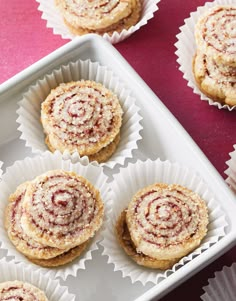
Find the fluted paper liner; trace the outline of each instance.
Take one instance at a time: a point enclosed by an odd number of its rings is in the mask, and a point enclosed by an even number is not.
[[[233,151],[229,154],[230,156],[230,160],[229,160],[225,163],[228,165],[228,169],[225,172],[228,177],[227,177],[226,181],[232,190],[236,193],[236,144],[232,147],[234,147],[234,151]]]
[[[0,179],[1,181],[2,173],[3,173],[2,168],[3,163],[4,162],[0,161]]]
[[[26,181],[34,179],[37,176],[47,171],[57,169],[61,169],[69,171],[73,171],[84,177],[89,181],[100,191],[101,197],[104,203],[105,212],[104,213],[104,221],[108,215],[108,205],[110,201],[110,189],[107,183],[107,177],[103,172],[101,166],[89,163],[87,157],[79,158],[79,155],[75,153],[72,157],[67,154],[64,156],[59,152],[51,153],[48,151],[43,154],[36,156],[33,158],[26,158],[21,161],[17,161],[10,167],[8,167],[6,172],[3,176],[0,185],[0,238],[1,248],[7,250],[7,256],[13,256],[15,262],[22,262],[32,266],[35,268],[40,268],[43,272],[51,277],[59,277],[65,280],[69,274],[70,275],[75,276],[78,269],[85,269],[85,262],[92,259],[92,251],[98,249],[97,242],[102,239],[100,229],[91,240],[91,242],[81,256],[77,258],[69,264],[53,268],[44,268],[30,262],[24,255],[17,251],[15,247],[10,240],[4,226],[4,215],[5,209],[8,203],[8,196],[15,191],[18,185]]]
[[[19,108],[17,111],[18,117],[17,121],[20,125],[18,129],[22,133],[20,138],[26,141],[26,146],[30,147],[33,153],[42,153],[48,149],[44,140],[45,138],[42,125],[40,121],[41,104],[53,88],[57,87],[60,83],[65,82],[75,81],[83,79],[99,82],[112,91],[118,96],[121,105],[124,112],[122,118],[121,136],[120,141],[116,150],[112,156],[107,162],[102,164],[112,169],[117,164],[124,164],[126,158],[132,158],[134,150],[138,148],[137,143],[141,138],[140,132],[142,127],[140,122],[142,118],[139,113],[140,110],[136,104],[135,100],[132,96],[132,91],[126,87],[114,73],[109,68],[102,66],[97,62],[92,62],[89,60],[83,61],[79,60],[61,67],[50,74],[45,75],[43,79],[38,80],[35,85],[29,87],[28,91],[24,94],[23,98],[19,103]]]
[[[236,279],[236,263],[233,263],[230,267],[224,266],[222,270],[218,272],[215,273],[215,277],[208,280],[208,285],[202,288],[206,292],[201,296],[201,300],[206,301],[223,301],[221,300],[230,301],[235,301],[236,297],[235,287]]]
[[[13,262],[7,262],[4,258],[0,262],[0,271],[1,269],[0,278],[0,283],[8,281],[12,281],[16,280],[26,282],[35,286],[44,292],[47,297],[50,301],[75,301],[75,296],[69,293],[67,287],[61,286],[58,280],[54,280],[44,275],[38,270],[32,271],[32,267],[26,267],[24,264],[20,263],[17,264]]]
[[[42,12],[41,18],[47,21],[46,27],[53,29],[53,33],[57,35],[61,35],[62,39],[73,39],[77,36],[71,33],[64,23],[63,18],[59,10],[55,5],[55,0],[36,0],[39,4],[38,10]],[[154,13],[158,10],[158,4],[161,0],[142,0],[142,11],[140,21],[135,25],[129,28],[128,30],[125,29],[120,32],[121,33],[115,32],[110,36],[107,33],[103,34],[103,38],[113,44],[120,42],[127,38],[141,27],[147,24],[148,20],[154,17]]]
[[[130,277],[132,283],[138,281],[145,285],[148,281],[156,284],[173,273],[182,266],[186,264],[214,244],[225,235],[226,220],[224,214],[215,198],[208,188],[205,182],[193,171],[176,163],[172,163],[168,161],[163,162],[159,160],[153,161],[149,160],[145,161],[138,161],[134,164],[130,164],[125,168],[121,168],[119,174],[116,174],[111,185],[113,203],[112,206],[112,211],[105,226],[106,229],[103,234],[104,238],[100,243],[104,248],[103,255],[108,255],[108,263],[114,264],[114,271],[121,271],[124,277]],[[115,224],[120,214],[127,206],[134,194],[140,189],[157,182],[171,184],[179,184],[186,187],[200,195],[206,201],[209,212],[209,220],[208,231],[200,246],[191,253],[183,258],[170,269],[164,271],[148,269],[140,266],[130,259],[119,245],[115,236]]]
[[[184,20],[184,25],[180,27],[180,33],[176,36],[178,41],[175,45],[177,49],[176,53],[177,57],[177,61],[180,65],[179,70],[183,72],[183,78],[187,80],[187,85],[192,88],[194,93],[200,95],[201,100],[207,101],[211,105],[218,107],[218,109],[227,109],[230,111],[235,110],[236,106],[231,106],[214,101],[201,92],[197,85],[196,81],[195,81],[192,69],[192,61],[197,49],[194,35],[194,31],[195,25],[199,17],[206,11],[210,8],[217,5],[227,5],[236,4],[236,0],[216,0],[212,2],[206,2],[204,6],[198,7],[196,11],[191,13],[189,18]]]

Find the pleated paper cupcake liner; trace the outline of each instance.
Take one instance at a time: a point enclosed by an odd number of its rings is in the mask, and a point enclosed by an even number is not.
[[[1,181],[2,173],[3,173],[2,168],[3,163],[4,162],[0,161],[0,179]]]
[[[224,266],[222,270],[223,271],[217,272],[215,273],[215,277],[208,280],[208,285],[202,288],[206,292],[201,296],[201,300],[206,301],[221,301],[223,300],[228,301],[232,301],[236,300],[236,293],[235,289],[236,277],[236,263],[233,263],[230,267]]]
[[[58,280],[54,280],[44,275],[38,271],[32,271],[31,267],[26,267],[24,264],[20,263],[17,264],[12,262],[7,262],[4,258],[0,262],[0,271],[1,269],[0,278],[0,283],[8,281],[14,281],[16,280],[29,283],[42,290],[50,301],[75,301],[75,296],[69,293],[67,287],[61,286]]]
[[[141,123],[142,118],[139,113],[140,110],[136,104],[135,100],[132,96],[132,91],[126,87],[114,73],[107,67],[99,65],[99,63],[88,60],[84,61],[79,60],[61,67],[50,74],[45,75],[45,77],[29,88],[19,103],[19,108],[17,111],[18,117],[17,121],[20,125],[18,130],[22,133],[20,138],[26,141],[26,146],[31,148],[33,153],[42,153],[48,149],[45,143],[45,138],[43,128],[40,120],[41,108],[41,104],[53,88],[57,87],[60,83],[81,80],[91,80],[102,83],[107,88],[114,92],[118,97],[124,113],[122,119],[121,136],[119,144],[116,150],[112,156],[104,165],[112,169],[117,164],[123,165],[125,163],[125,159],[132,158],[134,150],[138,148],[137,143],[141,138],[140,132],[142,128]]]
[[[36,0],[39,4],[38,10],[42,12],[41,18],[47,21],[46,27],[52,28],[54,35],[60,35],[64,39],[74,39],[76,36],[71,33],[64,23],[63,19],[58,9],[55,5],[55,0]],[[127,30],[125,29],[120,32],[114,32],[110,37],[107,33],[103,34],[103,38],[113,44],[115,44],[127,38],[141,27],[147,24],[150,19],[154,17],[154,13],[158,10],[158,4],[161,0],[142,0],[142,12],[140,20],[137,24],[131,27]]]
[[[236,4],[236,0],[216,0],[212,2],[206,2],[204,6],[198,7],[196,11],[191,13],[189,18],[184,20],[184,25],[180,27],[180,32],[177,36],[177,41],[175,45],[177,49],[176,53],[177,57],[177,61],[180,65],[179,69],[183,74],[183,78],[187,81],[187,85],[192,88],[194,93],[200,95],[200,99],[207,102],[211,105],[215,106],[219,109],[227,109],[230,111],[236,109],[236,106],[231,106],[214,101],[201,92],[195,80],[192,69],[192,61],[197,49],[194,35],[194,31],[195,25],[200,16],[206,11],[210,8],[216,5],[227,5]]]
[[[13,257],[14,262],[22,262],[36,269],[40,268],[41,271],[49,276],[54,278],[59,277],[65,280],[70,275],[75,276],[79,269],[85,269],[85,262],[92,259],[92,251],[97,250],[98,248],[97,243],[102,239],[101,232],[102,226],[101,228],[92,239],[90,244],[86,249],[82,255],[70,263],[65,265],[53,268],[46,268],[36,265],[31,262],[22,254],[17,250],[10,240],[4,226],[5,215],[5,210],[8,203],[9,195],[15,191],[18,185],[26,181],[34,179],[37,176],[47,171],[51,170],[60,169],[68,171],[73,171],[84,177],[94,185],[100,192],[105,207],[104,222],[109,213],[110,189],[107,183],[107,176],[104,174],[101,166],[96,166],[88,162],[84,156],[81,160],[78,154],[74,154],[71,159],[67,153],[67,158],[64,158],[62,154],[58,152],[53,153],[45,152],[44,154],[36,156],[33,158],[26,158],[21,161],[17,161],[10,167],[8,167],[6,172],[3,176],[0,185],[0,196],[1,200],[0,207],[0,237],[1,249],[7,250],[7,256]]]
[[[230,156],[230,160],[229,160],[225,163],[228,165],[228,169],[225,172],[225,174],[229,177],[227,177],[226,181],[232,190],[236,193],[236,144],[232,147],[234,147],[234,151],[233,151],[229,154]]]
[[[214,196],[209,190],[205,182],[193,171],[176,163],[172,163],[168,161],[163,162],[159,160],[153,161],[148,159],[146,162],[138,161],[134,164],[129,164],[127,168],[121,168],[119,173],[114,176],[114,180],[111,184],[112,196],[113,201],[111,213],[107,222],[103,233],[104,239],[100,243],[104,248],[103,255],[108,256],[108,263],[114,265],[114,271],[121,271],[124,277],[129,277],[133,283],[138,281],[145,285],[148,281],[156,284],[170,275],[196,257],[201,255],[205,250],[209,248],[218,241],[225,235],[225,228],[227,224],[225,216]],[[205,201],[209,210],[209,220],[208,231],[200,246],[191,253],[183,258],[170,269],[163,271],[150,269],[140,266],[130,259],[119,245],[116,238],[115,231],[115,224],[121,212],[125,209],[135,193],[139,190],[147,186],[158,182],[170,184],[178,184],[184,186],[200,195]]]

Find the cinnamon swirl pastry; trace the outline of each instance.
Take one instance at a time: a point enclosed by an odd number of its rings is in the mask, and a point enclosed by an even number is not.
[[[140,18],[141,12],[141,5],[140,0],[109,0],[111,1],[103,0],[88,1],[74,0],[56,0],[55,2],[59,9],[63,17],[64,21],[66,25],[73,34],[78,35],[82,35],[88,33],[95,33],[102,34],[106,33],[111,34],[115,31],[122,31],[123,29],[127,29],[138,22]]]
[[[70,262],[81,255],[90,243],[91,239],[102,224],[104,211],[104,207],[99,192],[91,183],[81,176],[74,173],[61,170],[53,170],[37,177],[32,181],[26,182],[18,186],[16,190],[9,198],[9,203],[6,209],[5,220],[5,225],[10,239],[17,249],[28,258],[32,262],[45,267],[53,267],[63,265]]]
[[[60,170],[53,170],[37,177],[32,181],[28,185],[22,205],[23,209],[21,220],[22,227],[25,233],[41,244],[45,244],[52,247],[64,250],[70,249],[82,244],[92,237],[102,224],[103,219],[104,207],[98,190],[94,188],[92,184],[84,178],[72,172],[68,172]]]
[[[91,160],[95,158],[99,162],[104,162],[113,154],[120,140],[120,130],[122,122],[122,116],[123,112],[118,99],[114,93],[103,86],[102,84],[87,80],[87,81],[82,80],[80,81],[61,84],[51,92],[41,106],[41,120],[46,136],[46,143],[51,151],[58,150],[62,152],[66,150],[72,153],[77,150],[81,156],[87,155]]]
[[[218,5],[213,7],[200,17],[196,25],[195,30],[195,35],[197,46],[204,54],[213,59],[218,64],[230,65],[231,66],[236,67],[236,45],[235,41],[236,37],[235,30],[236,11],[236,7],[232,5]]]
[[[0,300],[2,301],[9,300],[13,300],[34,301],[48,301],[48,299],[43,291],[29,283],[16,280],[14,281],[9,281],[1,283],[0,284]]]
[[[149,268],[156,269],[165,270],[171,268],[175,263],[179,261],[179,259],[159,260],[146,255],[140,252],[137,252],[136,248],[134,244],[131,239],[129,230],[127,226],[126,219],[126,210],[124,210],[121,214],[116,224],[116,232],[117,238],[119,243],[126,253],[133,260],[138,264]]]
[[[199,246],[207,232],[208,218],[208,210],[206,204],[197,194],[182,186],[178,185],[170,185],[157,183],[149,186],[137,192],[128,205],[126,220],[130,235],[137,252],[158,260],[171,260],[183,257]]]
[[[198,51],[193,61],[193,72],[197,83],[200,90],[211,99],[226,105],[232,106],[236,105],[236,66],[232,66],[219,64],[212,58],[199,51]]]
[[[25,194],[29,182],[25,182],[19,186],[14,193],[10,195],[9,199],[9,203],[6,209],[5,220],[5,226],[7,230],[9,237],[11,241],[20,252],[29,257],[40,259],[47,259],[55,257],[65,252],[67,250],[64,250],[48,246],[48,245],[38,243],[24,232],[22,228],[21,220],[23,208],[22,210],[22,204]]]

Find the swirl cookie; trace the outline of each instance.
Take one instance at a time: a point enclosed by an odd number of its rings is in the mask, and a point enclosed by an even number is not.
[[[213,59],[207,56],[203,53],[198,51],[193,61],[193,72],[197,83],[200,90],[211,99],[226,105],[232,106],[236,105],[236,67],[219,64]]]
[[[221,64],[228,65],[236,67],[236,52],[235,33],[236,7],[228,5],[217,5],[210,9],[204,14],[200,17],[196,25],[195,30],[195,35],[197,46],[204,54],[211,58],[215,60],[217,64]]]
[[[100,228],[103,220],[104,207],[100,195],[99,191],[95,189],[91,183],[84,178],[72,172],[68,172],[60,170],[53,170],[37,177],[32,181],[28,185],[22,205],[23,209],[23,213],[21,219],[22,227],[26,234],[39,243],[65,250],[78,246],[94,236],[95,232]]]
[[[126,219],[126,210],[124,210],[121,214],[117,221],[116,226],[116,232],[117,238],[119,243],[126,253],[133,260],[138,264],[149,268],[164,270],[171,268],[175,263],[179,261],[179,259],[161,260],[156,259],[146,255],[140,252],[137,252],[136,248],[133,242],[132,241],[129,230],[127,226]]]
[[[53,267],[63,265],[70,262],[81,255],[90,243],[91,239],[102,224],[104,211],[104,206],[99,192],[89,181],[73,172],[69,172],[61,170],[54,170],[38,176],[34,180],[20,184],[14,193],[9,196],[9,203],[5,212],[5,225],[9,237],[16,249],[26,256],[32,262],[45,267]]]
[[[127,225],[129,230],[131,239],[136,249],[136,253],[141,253],[158,260],[171,260],[183,257],[199,246],[201,241],[207,233],[208,217],[208,210],[204,201],[195,193],[179,185],[170,185],[157,183],[149,186],[137,192],[132,199],[128,206],[126,218]]]
[[[138,22],[140,18],[141,12],[141,4],[139,0],[113,0],[109,1],[105,0],[85,1],[78,0],[74,1],[68,0],[56,0],[56,4],[58,7],[63,17],[64,21],[66,25],[73,34],[78,35],[82,35],[88,33],[95,33],[102,34],[106,33],[111,34],[115,31],[122,31],[123,29],[127,29]]]
[[[76,150],[82,156],[86,155],[91,159],[95,158],[99,162],[104,162],[113,154],[119,142],[120,136],[120,130],[122,122],[122,116],[123,112],[118,99],[116,95],[101,84],[93,81],[86,81],[82,80],[80,81],[61,84],[51,92],[41,106],[41,120],[46,136],[46,143],[51,151],[58,150],[62,152],[66,150],[72,153]]]
[[[10,195],[9,199],[9,203],[6,209],[5,216],[5,226],[7,230],[9,238],[18,250],[26,256],[35,258],[40,259],[47,259],[55,257],[65,252],[65,250],[57,249],[59,248],[50,247],[47,245],[41,244],[37,242],[29,236],[23,231],[21,222],[22,212],[22,203],[24,199],[26,190],[29,182],[25,182],[19,186],[14,193]]]
[[[0,300],[12,300],[41,301],[48,301],[48,300],[44,292],[38,288],[29,283],[16,280],[14,281],[9,281],[1,283],[0,284]]]
[[[33,257],[28,257],[29,260],[34,263],[43,267],[49,267],[47,268],[53,267],[51,268],[61,266],[71,262],[75,259],[80,256],[87,247],[90,241],[90,239],[82,244],[67,251],[66,251],[62,254],[52,258],[46,259],[40,259]]]

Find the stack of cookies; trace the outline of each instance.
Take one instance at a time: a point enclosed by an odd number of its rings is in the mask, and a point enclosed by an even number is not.
[[[31,284],[26,282],[16,280],[14,281],[8,281],[1,283],[0,284],[0,300],[4,301],[5,300],[24,300],[28,301],[32,300],[37,301],[48,301],[48,299],[43,291]]]
[[[197,47],[197,51],[193,61],[193,72],[199,88],[206,96],[215,101],[232,106],[236,106],[236,52],[235,33],[236,11],[236,6],[224,5],[217,5],[207,10],[199,19],[195,28],[195,36]]]
[[[61,170],[53,170],[45,173],[28,182],[25,182],[18,186],[16,190],[9,198],[9,203],[6,210],[5,226],[9,237],[11,241],[19,251],[25,255],[29,260],[39,265],[47,267],[53,267],[65,264],[80,256],[89,243],[91,239],[100,227],[103,221],[104,207],[99,191],[86,179],[74,173]]]
[[[102,34],[107,33],[111,36],[114,31],[120,32],[124,29],[128,29],[139,21],[141,14],[141,5],[140,0],[96,0],[92,1],[86,0],[78,0],[74,1],[66,0],[55,0],[56,4],[61,12],[63,18],[66,25],[73,34],[77,35],[81,35],[89,33],[93,33]]]
[[[198,247],[205,236],[207,232],[208,218],[208,209],[206,203],[197,194],[183,186],[174,184],[170,185],[160,183],[156,183],[139,190],[133,197],[126,210],[121,213],[116,225],[116,232],[119,243],[126,253],[138,264],[149,268],[165,270],[171,267],[183,257]]]
[[[120,131],[122,123],[122,117],[123,111],[116,95],[110,90],[105,87],[101,84],[94,81],[85,80],[75,82],[63,83],[51,91],[41,106],[41,120],[46,136],[45,142],[51,151],[58,150],[63,153],[66,150],[72,153],[76,151],[82,156],[88,156],[90,161],[104,162],[108,160],[115,151],[120,140]]]

